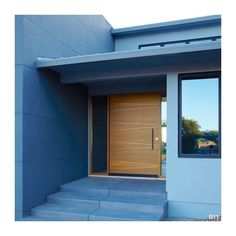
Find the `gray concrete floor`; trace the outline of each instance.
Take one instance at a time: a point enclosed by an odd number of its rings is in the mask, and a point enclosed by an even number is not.
[[[166,191],[166,181],[164,180],[152,179],[136,179],[124,178],[114,177],[110,178],[106,177],[87,177],[89,178],[85,178],[65,184],[65,186],[70,186],[84,188],[92,188],[106,190],[126,191],[131,192],[136,192],[155,193],[165,193]]]

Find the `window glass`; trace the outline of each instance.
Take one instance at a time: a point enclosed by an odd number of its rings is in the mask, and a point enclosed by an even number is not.
[[[166,147],[167,135],[167,127],[166,114],[166,110],[167,106],[166,97],[164,97],[162,98],[161,107],[161,118],[162,122],[161,127],[161,135],[162,139],[161,146],[161,176],[164,177],[166,176],[166,151],[167,145]]]
[[[219,155],[219,78],[213,78],[189,79],[182,79],[181,82],[181,127],[181,154],[197,154],[207,156],[214,156]]]

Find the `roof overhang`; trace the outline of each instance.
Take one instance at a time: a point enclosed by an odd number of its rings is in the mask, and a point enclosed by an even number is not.
[[[190,44],[167,47],[154,48],[124,51],[120,51],[105,53],[54,59],[44,58],[38,58],[36,62],[37,68],[48,69],[58,72],[61,76],[61,82],[66,83],[85,83],[103,80],[114,79],[145,77],[150,77],[168,72],[172,70],[178,70],[181,68],[188,66],[197,66],[198,64],[209,63],[215,66],[220,66],[221,50],[221,43],[217,41],[195,44]]]

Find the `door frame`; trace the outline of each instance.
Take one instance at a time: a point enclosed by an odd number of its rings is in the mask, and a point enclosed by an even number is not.
[[[88,100],[88,151],[88,176],[110,176],[110,96],[115,95],[119,95],[117,94],[111,94],[107,95],[89,95]],[[92,101],[92,97],[97,97],[99,96],[106,96],[107,98],[107,153],[106,157],[107,159],[107,168],[106,173],[100,174],[93,172],[92,166],[93,162],[93,112]],[[132,178],[150,178],[152,179],[154,177],[147,177],[149,176],[142,177],[138,177],[134,175],[130,174],[132,175],[128,175],[125,177]],[[146,94],[157,93],[159,92],[138,92],[136,93],[126,93],[129,94],[141,94],[148,93]],[[155,177],[155,179],[164,179],[165,181],[166,177],[161,175],[159,177]],[[161,126],[160,129],[160,139],[162,142],[162,137]],[[160,158],[162,160],[162,156],[160,152]],[[161,99],[162,97],[163,99],[163,94],[161,94]],[[122,175],[118,175],[116,176],[122,177]],[[161,164],[161,160],[160,160],[160,164]],[[161,105],[160,108],[161,110]],[[161,170],[161,165],[160,167]],[[162,99],[161,100],[162,103]]]

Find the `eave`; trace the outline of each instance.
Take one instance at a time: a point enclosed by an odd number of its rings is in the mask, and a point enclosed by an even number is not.
[[[143,49],[126,51],[120,51],[98,54],[87,55],[53,59],[49,58],[37,58],[36,65],[38,69],[49,69],[60,73],[62,83],[79,83],[102,80],[113,79],[120,79],[129,77],[141,77],[139,76],[148,77],[165,73],[169,70],[177,69],[191,64],[196,66],[199,63],[212,63],[220,66],[221,48],[221,43],[218,41],[203,42],[205,43],[179,45],[168,47],[164,47]]]

